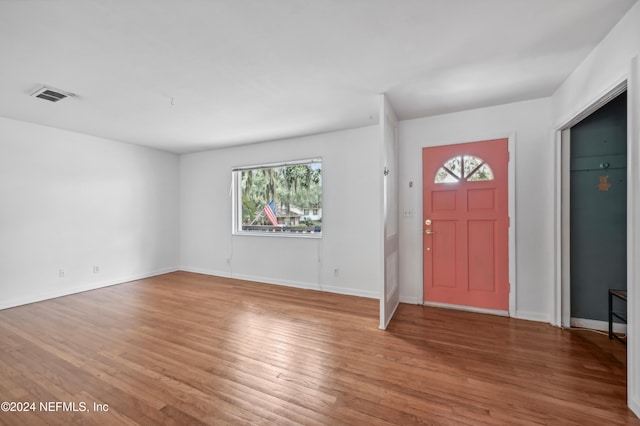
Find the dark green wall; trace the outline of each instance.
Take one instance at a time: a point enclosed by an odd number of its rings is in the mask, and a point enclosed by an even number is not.
[[[571,220],[571,317],[604,321],[608,319],[607,293],[609,288],[626,289],[626,197],[627,185],[626,181],[627,141],[626,92],[610,102],[578,124],[571,128],[571,181],[570,186]]]

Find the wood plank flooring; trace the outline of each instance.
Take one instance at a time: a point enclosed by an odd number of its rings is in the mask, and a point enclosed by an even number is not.
[[[626,408],[625,345],[593,332],[560,330],[543,323],[402,304],[387,331],[378,330],[378,302],[374,300],[207,276],[183,272],[175,273],[0,311],[0,401],[36,403],[35,409],[24,412],[0,412],[0,424],[96,424],[153,424],[402,425],[640,425],[640,421]],[[103,404],[100,412],[94,404]]]

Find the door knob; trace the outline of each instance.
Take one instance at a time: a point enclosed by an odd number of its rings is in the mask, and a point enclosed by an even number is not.
[[[434,232],[430,229],[428,229],[424,232],[429,235],[436,233]]]

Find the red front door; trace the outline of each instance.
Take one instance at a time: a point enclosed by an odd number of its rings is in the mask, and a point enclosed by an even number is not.
[[[428,148],[423,148],[423,213],[424,301],[508,311],[509,307],[508,216],[508,139],[494,140]]]

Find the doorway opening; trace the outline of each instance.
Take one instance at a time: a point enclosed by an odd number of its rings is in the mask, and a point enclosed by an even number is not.
[[[627,177],[627,99],[626,86],[622,86],[585,117],[573,123],[562,131],[561,145],[562,155],[562,311],[561,326],[566,327],[578,327],[609,332],[609,311],[608,298],[609,290],[627,291]],[[613,316],[613,332],[626,333],[626,324]],[[616,301],[613,309],[624,316],[625,305]]]

